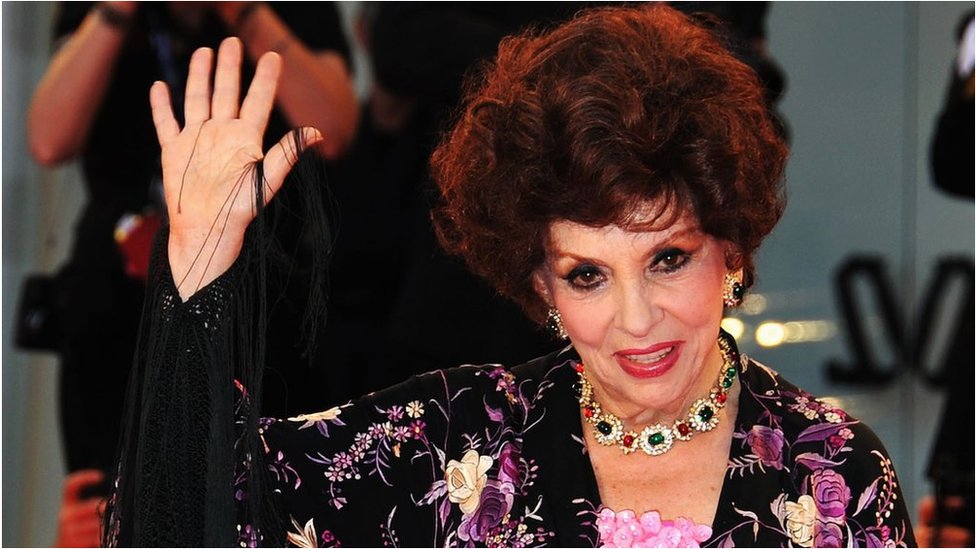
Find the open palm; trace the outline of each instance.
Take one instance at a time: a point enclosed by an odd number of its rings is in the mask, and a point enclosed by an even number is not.
[[[185,125],[181,130],[174,116],[167,86],[160,81],[153,85],[150,96],[154,122],[162,151],[163,184],[170,223],[168,251],[171,269],[181,296],[185,299],[226,270],[239,255],[245,230],[256,214],[254,180],[256,166],[263,162],[265,200],[269,200],[279,189],[297,157],[291,137],[287,136],[265,153],[262,149],[263,136],[273,105],[282,62],[278,54],[268,53],[260,58],[247,96],[240,102],[240,73],[242,46],[237,38],[228,38],[220,45],[212,93],[210,83],[213,52],[205,48],[198,49],[191,58],[184,102]],[[308,128],[300,133],[307,147],[322,139],[316,130]]]

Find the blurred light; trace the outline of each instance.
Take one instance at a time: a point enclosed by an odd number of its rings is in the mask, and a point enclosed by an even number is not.
[[[776,347],[784,342],[786,333],[784,325],[778,322],[765,322],[756,327],[755,338],[759,346],[768,347]]]
[[[765,295],[756,293],[757,294],[747,294],[740,308],[743,313],[750,315],[759,315],[766,311],[768,307],[768,301]]]
[[[737,318],[724,318],[721,323],[721,328],[730,334],[734,339],[739,340],[745,332],[746,327],[744,323]]]
[[[777,322],[764,322],[756,328],[755,338],[758,344],[764,347],[774,347],[786,343],[799,343],[825,341],[835,336],[837,331],[836,326],[833,322],[822,320],[806,320],[802,321],[791,321],[783,323]]]
[[[836,332],[836,327],[832,322],[820,320],[815,320],[811,321],[793,321],[784,323],[785,339],[786,343],[794,343],[824,341],[834,336]]]

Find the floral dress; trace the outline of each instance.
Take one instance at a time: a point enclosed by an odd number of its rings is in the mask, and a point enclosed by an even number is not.
[[[119,470],[106,513],[106,545],[252,546],[285,543],[295,546],[483,546],[496,547],[629,545],[626,535],[601,540],[602,520],[613,512],[603,507],[584,439],[574,386],[579,358],[571,347],[509,369],[500,365],[462,366],[417,376],[395,386],[323,412],[286,419],[260,419],[244,385],[261,366],[247,346],[254,341],[254,310],[242,283],[246,260],[240,258],[233,268],[183,304],[166,266],[152,270],[151,293],[129,396],[128,425],[122,446]],[[741,388],[732,444],[716,515],[709,527],[664,539],[702,541],[704,546],[827,547],[913,546],[915,542],[893,465],[876,434],[858,420],[802,391],[756,361],[738,355],[731,337],[723,333],[734,350]],[[652,510],[635,510],[657,526],[684,523],[680,517],[661,517]]]
[[[297,546],[594,546],[602,543],[595,524],[602,506],[583,438],[573,387],[577,357],[571,348],[510,369],[495,365],[461,367],[422,375],[392,388],[327,411],[284,420],[262,419],[260,430],[268,451],[267,464],[289,525],[286,541]],[[742,389],[728,466],[708,546],[878,547],[915,545],[896,475],[883,445],[866,425],[800,390],[760,363],[744,358],[740,363]],[[241,545],[259,544],[260,536],[241,523]]]

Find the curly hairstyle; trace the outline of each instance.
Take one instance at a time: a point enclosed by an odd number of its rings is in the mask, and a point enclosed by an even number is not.
[[[543,321],[547,305],[532,287],[533,272],[544,263],[551,223],[562,219],[593,227],[616,225],[629,230],[647,230],[674,219],[673,215],[692,213],[706,233],[732,243],[736,252],[727,261],[730,267],[743,268],[747,288],[754,279],[754,252],[782,215],[785,201],[780,184],[788,151],[773,124],[755,73],[731,55],[712,31],[669,7],[659,4],[645,7],[605,8],[586,11],[551,32],[508,37],[500,44],[497,58],[468,79],[464,100],[453,129],[447,132],[431,157],[431,172],[444,200],[433,212],[434,227],[444,250],[462,257],[471,271],[487,279],[502,295],[516,300],[533,320]]]

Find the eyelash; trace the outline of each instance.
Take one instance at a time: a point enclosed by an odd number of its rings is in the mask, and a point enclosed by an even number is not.
[[[599,286],[602,282],[602,280],[591,281],[582,283],[579,281],[583,277],[598,277],[603,278],[603,275],[599,268],[588,264],[584,264],[572,269],[565,279],[572,288],[580,290],[592,290]]]
[[[601,285],[605,277],[598,267],[588,264],[583,264],[573,269],[566,275],[565,279],[571,287],[578,290],[587,291],[595,289]],[[651,272],[659,272],[665,274],[671,274],[685,267],[691,258],[691,254],[677,248],[670,248],[657,254],[652,261],[650,268]],[[589,277],[591,281],[583,282],[579,281],[583,277]]]
[[[677,271],[684,267],[691,258],[691,254],[680,249],[676,248],[670,248],[660,253],[654,258],[653,265],[662,264],[662,272],[667,273],[672,273]],[[666,260],[671,264],[664,265]]]

